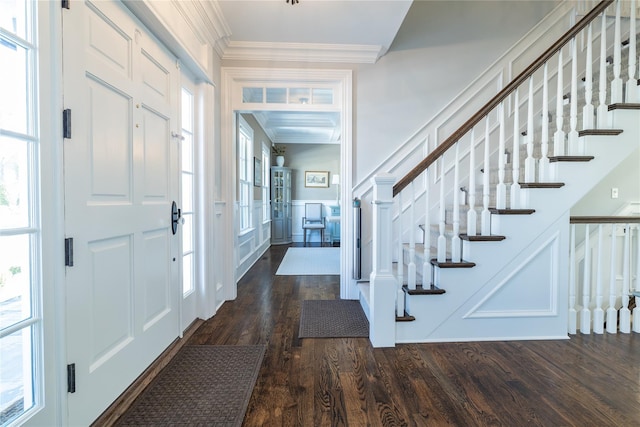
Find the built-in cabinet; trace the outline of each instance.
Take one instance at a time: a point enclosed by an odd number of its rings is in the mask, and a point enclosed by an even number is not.
[[[291,197],[291,169],[286,167],[271,167],[271,244],[286,244],[292,242],[292,220]]]

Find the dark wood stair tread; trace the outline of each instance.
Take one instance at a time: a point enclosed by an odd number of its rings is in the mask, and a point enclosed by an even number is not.
[[[522,182],[520,183],[519,184],[521,189],[544,189],[553,188],[553,189],[562,187],[566,184],[558,182],[552,183],[536,183],[538,182],[526,183]]]
[[[628,110],[640,110],[640,103],[615,103],[617,104],[612,104],[608,106],[608,110],[611,111],[619,109]]]
[[[403,285],[402,289],[406,293],[410,295],[441,295],[447,292],[443,289],[439,288],[432,284],[427,288],[425,288],[421,285],[416,285],[416,290],[409,289],[407,285]]]
[[[549,157],[549,162],[586,162],[590,161],[594,159],[594,156],[553,156]]]
[[[622,133],[624,131],[621,129],[586,129],[578,132],[579,137],[586,136],[616,136]]]
[[[416,319],[414,316],[410,315],[405,311],[404,314],[404,316],[396,316],[396,321],[398,322],[402,322],[415,321]]]
[[[447,258],[445,262],[438,262],[436,258],[432,258],[430,262],[433,266],[436,266],[440,268],[470,268],[475,267],[476,263],[464,261],[458,262],[452,262],[450,258]]]
[[[500,215],[529,215],[534,213],[536,209],[505,209],[489,208],[490,213]]]
[[[473,242],[490,241],[501,241],[505,239],[507,237],[500,235],[476,235],[460,234],[459,236],[461,240],[469,241]]]

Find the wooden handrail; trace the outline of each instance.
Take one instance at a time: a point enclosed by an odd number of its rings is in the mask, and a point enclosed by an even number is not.
[[[415,167],[395,184],[393,188],[393,195],[394,197],[446,152],[450,148],[476,125],[503,101],[552,57],[557,52],[610,5],[615,1],[613,0],[603,0],[568,31],[540,56],[505,87],[447,139],[440,144],[430,153]]]
[[[640,216],[570,216],[570,224],[621,224],[636,223],[640,223]]]

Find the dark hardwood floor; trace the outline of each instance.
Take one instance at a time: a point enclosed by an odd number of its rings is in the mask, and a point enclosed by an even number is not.
[[[238,299],[224,304],[213,318],[203,324],[187,344],[267,344],[267,352],[243,422],[245,426],[532,426],[640,426],[640,335],[632,334],[576,336],[564,341],[481,342],[464,343],[399,345],[388,349],[373,349],[368,339],[298,339],[300,301],[307,299],[339,299],[339,276],[275,276],[278,265],[287,250],[287,246],[273,246],[238,284]]]

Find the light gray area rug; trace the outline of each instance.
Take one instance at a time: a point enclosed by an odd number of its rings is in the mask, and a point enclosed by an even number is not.
[[[302,300],[299,333],[299,338],[332,338],[355,337],[369,337],[369,322],[365,315],[359,302],[354,300]]]
[[[340,275],[340,248],[328,247],[304,248],[306,247],[290,247],[287,251],[275,275]]]
[[[116,423],[116,426],[219,426],[232,427],[241,426],[264,355],[265,346],[226,346],[190,345],[182,348],[171,362],[167,365]]]

